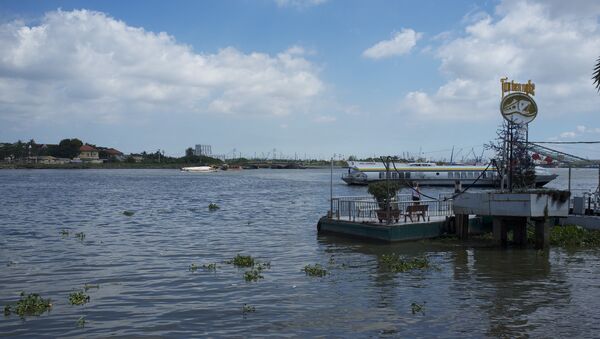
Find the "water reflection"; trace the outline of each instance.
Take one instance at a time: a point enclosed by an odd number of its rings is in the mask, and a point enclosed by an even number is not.
[[[488,245],[463,244],[458,241],[427,241],[392,244],[376,243],[363,245],[357,240],[328,235],[318,237],[319,243],[327,248],[346,249],[363,255],[375,261],[371,276],[373,293],[377,294],[376,307],[398,310],[405,308],[413,301],[421,301],[420,296],[424,298],[429,312],[445,317],[453,313],[455,320],[451,327],[455,332],[470,333],[464,336],[479,334],[496,337],[521,337],[540,330],[545,331],[538,318],[538,311],[563,307],[571,301],[571,291],[564,270],[551,264],[550,253],[518,248],[498,249]],[[381,267],[381,255],[395,253],[409,257],[428,255],[431,261],[440,270],[416,271],[393,274]],[[394,325],[395,331],[406,333]],[[431,308],[447,307],[441,310]],[[440,297],[448,299],[443,301]]]

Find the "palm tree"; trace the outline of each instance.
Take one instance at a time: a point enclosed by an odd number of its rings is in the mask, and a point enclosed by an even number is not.
[[[598,90],[600,91],[600,58],[598,58],[597,63],[594,69],[593,77],[594,83]]]

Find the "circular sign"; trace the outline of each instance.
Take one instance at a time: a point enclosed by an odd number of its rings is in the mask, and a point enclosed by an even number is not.
[[[502,116],[508,121],[520,125],[527,124],[534,120],[537,115],[537,106],[534,100],[529,95],[522,93],[513,93],[506,96],[501,100],[500,109]]]

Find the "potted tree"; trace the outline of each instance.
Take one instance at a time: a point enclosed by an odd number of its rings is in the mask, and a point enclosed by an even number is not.
[[[379,208],[376,212],[380,223],[384,220],[390,221],[394,218],[398,223],[400,212],[397,207],[397,204],[392,204],[396,199],[396,195],[401,187],[400,183],[397,181],[377,181],[369,184],[368,189],[368,193],[374,197],[378,204]]]

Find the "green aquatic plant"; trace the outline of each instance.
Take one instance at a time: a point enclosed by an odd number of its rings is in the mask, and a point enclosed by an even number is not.
[[[221,208],[216,204],[214,203],[210,203],[208,206],[208,209],[211,211],[215,211]]]
[[[243,314],[253,312],[257,311],[255,307],[250,305],[244,304],[242,307],[242,312]]]
[[[85,316],[81,316],[77,321],[76,323],[78,328],[83,328],[85,327],[86,319],[85,321]]]
[[[250,267],[254,266],[255,262],[255,259],[251,256],[246,256],[238,254],[235,257],[230,260],[226,261],[226,263],[231,264],[238,267]]]
[[[69,230],[65,229],[62,229],[60,232],[61,236],[66,237],[70,236],[69,235]]]
[[[20,294],[20,299],[15,304],[11,305],[6,305],[4,308],[4,315],[8,317],[11,313],[15,313],[22,318],[33,315],[38,316],[47,311],[49,311],[52,306],[51,299],[45,299],[39,296],[39,294],[34,293],[26,295],[23,291]]]
[[[76,233],[75,236],[75,237],[81,241],[83,241],[85,238],[85,233],[83,232],[78,232],[80,233]]]
[[[411,304],[411,308],[412,314],[420,313],[424,314],[425,301],[423,304],[419,304],[414,302]]]
[[[130,217],[134,215],[136,213],[133,211],[127,210],[123,212],[123,215]]]
[[[550,245],[555,246],[572,248],[577,247],[600,247],[600,231],[592,230],[588,230],[576,225],[568,225],[566,226],[555,226],[550,229]]]
[[[259,281],[257,280],[262,279],[264,278],[261,274],[262,270],[256,269],[252,269],[252,270],[244,272],[244,278],[246,282]]]
[[[205,271],[216,271],[217,266],[216,263],[210,263],[208,264],[203,264],[202,267]]]
[[[88,290],[93,288],[98,289],[100,288],[100,285],[98,284],[86,284],[88,283],[84,284],[84,291],[86,291],[87,293]]]
[[[390,271],[395,273],[404,272],[416,269],[427,269],[432,267],[427,257],[417,257],[410,259],[405,259],[394,253],[387,255],[388,254],[383,254],[380,259],[382,267]]]
[[[90,301],[90,297],[83,292],[81,291],[76,291],[78,292],[74,292],[69,295],[69,302],[73,305],[82,305]]]
[[[193,263],[189,266],[189,271],[194,272],[196,272],[199,266]]]
[[[313,265],[306,265],[303,269],[303,270],[307,276],[316,277],[323,277],[327,275],[328,274],[327,270],[323,268],[320,264],[317,264]]]
[[[265,262],[263,263],[256,263],[255,265],[257,270],[261,271],[272,268],[270,262]]]

